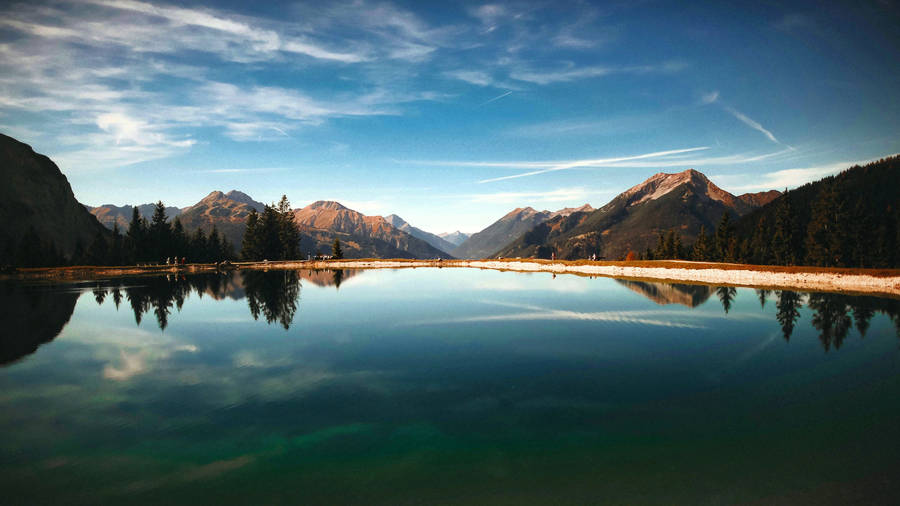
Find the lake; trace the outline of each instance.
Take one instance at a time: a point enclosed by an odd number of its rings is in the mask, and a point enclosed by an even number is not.
[[[357,271],[251,271],[178,277],[143,277],[67,283],[0,283],[2,337],[0,347],[0,486],[4,504],[197,504],[677,504],[805,504],[891,503],[900,489],[900,299],[819,294],[465,269],[405,269]]]

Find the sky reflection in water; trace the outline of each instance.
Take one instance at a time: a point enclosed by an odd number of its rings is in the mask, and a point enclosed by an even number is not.
[[[144,278],[62,285],[2,285],[4,328],[0,375],[0,482],[15,504],[39,501],[94,502],[276,502],[392,504],[414,502],[586,503],[603,500],[636,503],[781,501],[818,502],[827,497],[858,497],[870,503],[897,491],[889,479],[900,461],[900,410],[893,401],[900,393],[900,305],[896,299],[741,289],[459,269],[244,272],[176,278]]]

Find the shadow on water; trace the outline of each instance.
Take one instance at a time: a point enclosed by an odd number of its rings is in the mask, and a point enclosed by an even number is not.
[[[14,283],[0,283],[0,325],[3,330],[0,334],[0,365],[9,364],[35,352],[40,345],[52,341],[64,328],[73,313],[80,292],[57,285],[46,285],[38,287],[29,287]]]
[[[118,309],[125,304],[132,309],[136,325],[141,325],[146,315],[152,314],[160,330],[166,330],[173,311],[180,312],[187,298],[192,295],[220,300],[246,300],[253,320],[262,318],[269,324],[277,324],[288,331],[299,308],[302,283],[307,282],[323,287],[334,286],[337,290],[344,281],[360,272],[347,270],[320,270],[290,271],[272,270],[130,278],[98,282],[89,290],[98,306],[110,302]],[[67,285],[25,285],[17,283],[1,283],[0,288],[0,324],[4,330],[0,343],[0,365],[11,363],[35,352],[40,345],[52,341],[68,323],[83,289]],[[775,315],[785,340],[791,339],[805,304],[812,312],[810,323],[818,332],[819,339],[824,350],[839,349],[853,327],[864,337],[874,316],[881,312],[893,321],[900,339],[900,300],[885,298],[827,293],[805,293],[792,291],[755,289],[762,311],[773,292],[775,297]],[[725,287],[616,280],[620,284],[660,305],[679,304],[692,308],[704,304],[715,292],[726,314],[731,310],[738,291],[733,287]]]

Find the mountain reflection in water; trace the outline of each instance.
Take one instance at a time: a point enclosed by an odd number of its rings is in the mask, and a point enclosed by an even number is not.
[[[200,298],[246,300],[253,320],[263,319],[270,324],[278,324],[286,330],[290,328],[300,307],[302,283],[308,282],[320,287],[340,287],[341,283],[361,272],[352,270],[284,270],[256,271],[245,271],[208,274],[123,278],[76,284],[28,285],[10,282],[0,284],[0,324],[6,330],[0,340],[0,365],[10,363],[35,352],[40,345],[52,341],[68,323],[79,297],[88,285],[97,304],[113,303],[118,310],[125,303],[133,312],[136,325],[141,325],[146,314],[152,314],[160,330],[165,331],[172,313],[181,311],[187,298],[193,294]],[[823,350],[839,349],[853,327],[864,337],[874,316],[881,312],[893,321],[900,338],[900,299],[827,293],[807,293],[785,290],[755,289],[762,308],[774,295],[775,315],[785,340],[790,339],[801,316],[800,310],[806,305],[812,312],[810,323],[816,329]],[[738,291],[733,287],[617,280],[619,284],[659,305],[678,304],[691,308],[702,306],[714,292],[728,315]]]

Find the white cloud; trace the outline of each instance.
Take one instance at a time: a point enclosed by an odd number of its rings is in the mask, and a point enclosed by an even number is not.
[[[578,67],[571,65],[567,68],[549,72],[529,69],[523,70],[517,70],[510,73],[512,79],[543,85],[561,82],[567,82],[580,79],[599,77],[615,74],[638,74],[661,73],[673,73],[684,69],[686,64],[674,61],[656,65],[607,66],[590,66]]]
[[[786,169],[762,174],[753,174],[755,182],[742,185],[738,184],[729,186],[733,191],[745,192],[775,189],[779,190],[795,188],[803,185],[838,173],[856,165],[864,165],[876,161],[882,157],[863,160],[838,162],[811,167]],[[748,174],[725,176],[737,181],[746,181]]]
[[[708,105],[713,103],[717,101],[719,97],[719,91],[715,90],[708,93],[703,94],[701,98],[701,103],[704,105]]]
[[[582,168],[604,166],[604,164],[627,161],[663,157],[670,155],[705,150],[709,147],[695,147],[680,149],[654,152],[631,156],[600,159],[575,160],[549,167],[524,173],[481,180],[479,183],[487,183],[524,177],[575,168]]]
[[[759,123],[733,108],[729,106],[724,106],[725,110],[727,111],[740,121],[763,134],[771,141],[775,143],[782,144],[770,131],[766,129]]]
[[[444,72],[445,76],[479,86],[488,86],[493,84],[493,79],[488,72],[472,70],[456,70]]]

